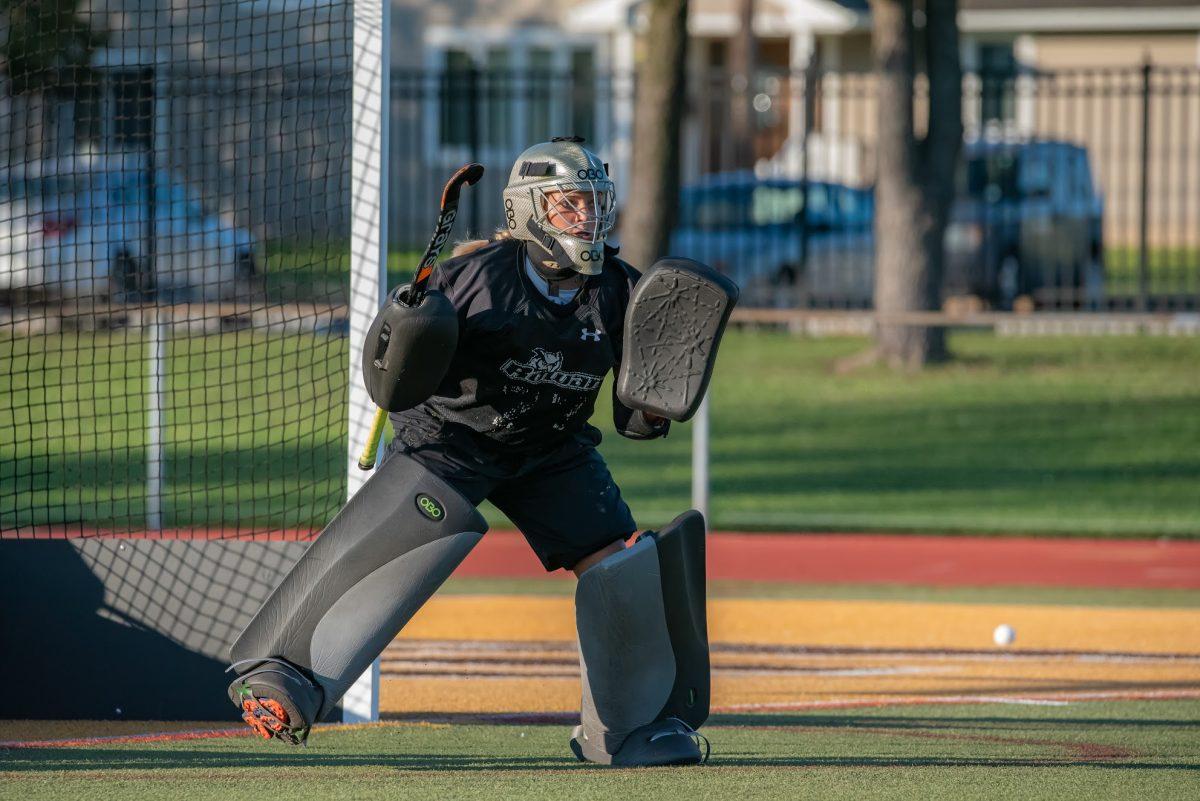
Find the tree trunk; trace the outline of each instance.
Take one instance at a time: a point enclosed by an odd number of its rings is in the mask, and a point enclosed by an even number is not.
[[[680,140],[681,121],[684,111],[687,1],[683,0],[650,0],[644,4],[648,7],[649,24],[641,42],[642,50],[637,72],[633,162],[625,207],[621,214],[622,256],[637,268],[644,269],[665,253],[675,216],[679,196]]]
[[[754,78],[756,70],[757,50],[753,22],[755,10],[755,0],[737,0],[740,24],[738,32],[731,38],[728,58],[729,76],[730,120],[729,135],[732,147],[732,163],[724,166],[738,169],[753,169],[755,162],[755,121],[752,103],[755,93]]]
[[[875,307],[881,318],[876,335],[876,354],[894,368],[915,369],[947,357],[944,328],[889,323],[886,316],[935,309],[940,305],[944,231],[953,194],[954,169],[961,144],[961,78],[956,17],[957,0],[925,0],[925,59],[930,89],[928,134],[918,141],[914,132],[914,33],[912,0],[872,0],[874,56],[878,82],[878,143],[875,234]]]
[[[938,308],[944,261],[944,235],[955,194],[955,175],[963,139],[962,108],[962,77],[957,20],[958,0],[926,0],[926,15],[925,59],[929,84],[929,118],[927,135],[922,143],[922,162],[925,196],[933,222],[925,249],[930,266],[927,295],[932,298],[932,308]]]

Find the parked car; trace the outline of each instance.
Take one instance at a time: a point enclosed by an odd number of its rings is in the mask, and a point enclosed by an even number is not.
[[[946,235],[945,293],[978,295],[995,308],[1011,309],[1018,297],[1028,296],[1038,303],[1060,307],[1097,307],[1103,299],[1104,285],[1102,229],[1103,201],[1094,188],[1086,149],[1060,140],[1015,143],[977,143],[966,145],[959,171],[957,193]]]
[[[76,159],[44,163],[0,176],[0,288],[67,298],[100,297],[134,301],[156,296],[170,301],[227,299],[247,293],[257,270],[255,237],[205,209],[197,197],[179,178],[166,170],[149,171],[141,159],[114,157],[92,161]],[[151,227],[153,231],[153,260],[151,256]]]
[[[965,146],[946,235],[943,295],[975,295],[994,308],[1009,309],[1024,295],[1042,305],[1097,308],[1104,298],[1102,223],[1104,203],[1094,187],[1086,149],[1066,142],[1030,141],[1002,143],[972,143]],[[748,302],[822,306],[870,306],[873,293],[873,197],[871,188],[853,188],[831,182],[756,177],[749,172],[712,175],[682,190],[679,220],[670,252],[714,264],[740,283]]]
[[[695,258],[716,267],[739,283],[748,302],[836,306],[862,306],[870,304],[872,285],[872,227],[874,203],[871,190],[828,182],[756,177],[751,171],[711,175],[682,190],[679,218],[671,242],[671,255]]]

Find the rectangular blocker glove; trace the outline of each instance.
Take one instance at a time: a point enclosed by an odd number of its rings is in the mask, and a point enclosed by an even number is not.
[[[707,265],[689,259],[667,258],[655,263],[635,286],[626,312],[622,359],[615,386],[617,399],[632,410],[648,412],[680,422],[690,419],[699,407],[712,375],[721,338],[739,294],[737,284]]]

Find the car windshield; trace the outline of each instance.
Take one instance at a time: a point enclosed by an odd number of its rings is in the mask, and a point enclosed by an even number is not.
[[[39,176],[6,176],[0,182],[0,202],[22,201],[49,210],[94,210],[102,205],[111,208],[135,206],[146,203],[148,198],[147,186],[148,176],[144,170],[113,170]],[[186,186],[178,182],[166,171],[158,171],[155,198],[159,216],[199,219],[209,215],[208,210],[190,194]]]
[[[191,196],[186,187],[175,180],[168,172],[160,170],[155,173],[156,180],[154,198],[160,215],[167,214],[174,218],[202,218],[208,213],[198,201]],[[149,173],[144,170],[125,170],[109,172],[102,177],[99,184],[107,190],[109,203],[118,206],[131,206],[146,203],[149,197],[148,192]]]
[[[869,218],[869,192],[815,182],[808,184],[807,193],[803,184],[763,184],[751,186],[712,187],[684,192],[679,225],[685,227],[707,229],[735,229],[797,224],[801,219],[807,195],[807,220],[809,224],[832,229],[840,229]]]
[[[960,167],[958,174],[958,195],[991,203],[1007,200],[1015,200],[1020,198],[1018,177],[1020,164],[1015,153],[1004,151],[968,158]]]

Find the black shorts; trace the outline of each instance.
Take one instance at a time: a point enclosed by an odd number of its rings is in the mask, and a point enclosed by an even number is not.
[[[404,442],[398,437],[388,444],[387,453],[400,452],[418,461],[460,491],[475,506],[487,498],[519,528],[547,571],[574,566],[582,559],[619,539],[626,539],[636,531],[636,523],[596,446],[600,433],[586,431],[576,435],[547,455],[520,459],[489,459],[478,451],[460,449],[444,442]]]

